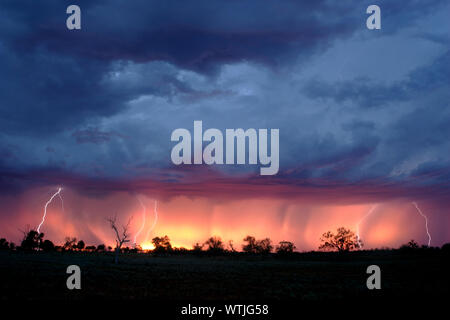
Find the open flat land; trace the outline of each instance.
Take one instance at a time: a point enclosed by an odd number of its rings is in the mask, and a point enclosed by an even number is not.
[[[122,254],[118,265],[113,264],[113,255],[109,253],[58,252],[48,253],[0,252],[0,300],[62,300],[99,299],[205,301],[279,301],[294,300],[311,301],[377,298],[386,299],[411,297],[415,299],[450,296],[449,256],[438,250],[403,252],[386,250],[353,252],[348,254],[326,253],[302,253],[285,260],[275,256],[250,256],[242,254],[219,256],[197,256],[189,254],[156,257],[149,254]],[[368,290],[366,286],[366,267],[373,264],[380,266],[382,274],[382,290]],[[68,290],[66,286],[66,267],[74,264],[81,267],[82,290]]]

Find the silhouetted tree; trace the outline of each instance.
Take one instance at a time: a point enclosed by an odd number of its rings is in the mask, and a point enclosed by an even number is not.
[[[21,248],[26,251],[28,251],[37,250],[40,246],[42,242],[44,235],[43,233],[38,233],[38,232],[34,230],[27,231],[29,232],[24,233],[24,237],[21,243]]]
[[[189,252],[189,250],[183,247],[177,247],[179,248],[174,248],[172,249],[174,253],[179,254],[185,254]]]
[[[261,240],[257,240],[252,236],[248,236],[242,240],[248,243],[242,246],[244,252],[258,254],[266,254],[271,252],[273,248],[271,240],[267,238]]]
[[[411,240],[406,244],[402,245],[400,248],[400,250],[414,250],[419,249],[419,247],[418,243],[414,240],[413,239]]]
[[[197,242],[197,243],[193,245],[193,249],[194,253],[198,253],[202,251],[204,244],[201,244]]]
[[[9,245],[8,241],[4,238],[1,238],[0,241],[0,250],[9,250]]]
[[[94,245],[90,245],[85,247],[85,251],[92,252],[96,250],[96,247]]]
[[[256,253],[261,254],[266,254],[270,253],[273,249],[272,242],[269,238],[264,238],[266,239],[258,240],[256,242]]]
[[[418,243],[414,240],[412,238],[412,240],[408,242],[407,246],[413,249],[415,249],[419,248],[419,247]]]
[[[78,241],[78,242],[76,246],[77,249],[81,251],[82,250],[85,248],[85,244],[83,240],[82,240]]]
[[[154,248],[153,252],[157,253],[161,253],[168,252],[172,251],[172,248],[169,237],[166,235],[163,237],[156,237],[152,239],[152,242],[155,248]]]
[[[128,220],[127,224],[122,226],[122,231],[120,234],[116,225],[116,223],[117,218],[115,215],[113,218],[109,218],[107,219],[110,224],[110,227],[114,230],[116,238],[115,240],[116,242],[115,253],[115,261],[116,265],[118,262],[118,258],[122,245],[130,241],[129,239],[130,235],[128,231],[131,219]]]
[[[212,253],[222,253],[224,250],[224,245],[220,237],[214,236],[212,237],[210,237],[206,242],[205,240],[205,245],[208,247],[207,250]]]
[[[338,233],[334,234],[330,231],[324,233],[320,239],[322,243],[319,247],[320,250],[328,250],[342,252],[350,251],[361,247],[361,244],[356,235],[349,229],[343,227],[337,228],[337,232]]]
[[[41,249],[45,252],[50,252],[55,250],[55,246],[54,245],[51,241],[47,239],[48,240],[44,240],[41,246]]]
[[[296,247],[295,247],[294,243],[287,241],[281,241],[277,247],[276,248],[276,253],[281,255],[285,254],[289,254],[293,253]]]
[[[75,237],[71,238],[72,237],[66,237],[65,240],[65,242],[63,246],[63,249],[67,251],[71,251],[77,248],[77,239]]]
[[[236,249],[234,247],[233,240],[229,240],[228,245],[230,249],[231,252],[236,252]]]
[[[104,244],[101,244],[97,246],[96,251],[98,252],[102,252],[106,251],[106,248]],[[109,248],[109,250],[110,252],[112,248],[111,247],[107,247]]]
[[[126,253],[133,252],[135,252],[129,247],[127,246],[123,248],[122,251]]]
[[[446,244],[442,245],[441,249],[443,252],[448,254],[449,252],[450,254],[450,243],[444,243]]]
[[[9,245],[10,250],[13,251],[17,248],[16,247],[15,243],[11,242]]]
[[[255,237],[249,235],[243,239],[244,242],[248,242],[247,243],[242,246],[243,251],[249,253],[256,253],[256,241]]]

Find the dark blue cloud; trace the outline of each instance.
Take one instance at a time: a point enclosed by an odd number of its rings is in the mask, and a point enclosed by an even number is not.
[[[300,52],[308,53],[316,47],[323,46],[336,37],[351,34],[358,26],[358,20],[355,15],[363,7],[352,4],[337,4],[326,1],[303,2],[295,1],[268,1],[263,4],[259,1],[197,1],[193,3],[182,1],[135,1],[131,4],[120,1],[101,1],[94,4],[90,1],[79,1],[83,15],[83,30],[79,32],[71,32],[65,29],[64,24],[66,2],[53,3],[45,2],[40,5],[39,10],[29,10],[26,5],[8,2],[4,7],[9,16],[8,21],[17,19],[28,27],[6,38],[16,49],[27,51],[39,46],[46,47],[50,51],[100,60],[130,60],[136,62],[163,60],[183,67],[199,70],[214,68],[215,64],[246,60],[252,60],[270,64],[284,64]]]
[[[8,43],[21,50],[28,51],[40,46],[55,52],[101,60],[130,60],[136,62],[163,60],[187,68],[204,70],[217,64],[247,60],[276,65],[283,65],[297,58],[299,53],[310,54],[316,49],[324,47],[337,38],[351,35],[365,24],[365,8],[371,3],[367,1],[338,2],[328,1],[260,1],[256,0],[238,1],[216,1],[204,0],[192,2],[178,1],[141,0],[130,3],[114,0],[110,1],[60,1],[56,3],[49,1],[40,2],[39,7],[31,9],[33,1],[7,1],[2,6],[8,23],[17,26],[16,32],[2,32]],[[411,1],[406,5],[400,2],[380,1],[386,21],[388,33],[406,27],[446,2],[434,0],[430,1]],[[83,31],[72,32],[65,29],[65,7],[75,3],[81,5],[83,16]]]
[[[309,98],[327,99],[331,99],[340,104],[347,102],[352,102],[359,107],[365,108],[385,106],[390,103],[412,100],[425,94],[429,94],[431,90],[441,89],[450,90],[450,51],[447,51],[433,62],[431,66],[422,67],[415,70],[409,74],[407,79],[393,84],[376,83],[368,78],[360,78],[334,83],[330,83],[323,81],[313,79],[306,84],[304,88],[305,93]]]
[[[113,132],[109,132],[101,131],[97,128],[89,128],[82,130],[78,130],[72,133],[72,135],[76,140],[76,142],[80,144],[85,143],[101,144],[110,141],[112,137],[121,137],[121,135],[117,133]]]
[[[80,173],[108,177],[139,175],[146,170],[170,167],[170,132],[177,127],[191,128],[193,120],[204,119],[206,126],[224,129],[237,127],[281,128],[281,176],[287,181],[297,179],[317,179],[352,182],[366,179],[406,180],[414,174],[433,170],[437,163],[447,163],[449,109],[450,57],[445,35],[433,31],[434,24],[444,23],[440,17],[421,33],[417,31],[425,19],[445,8],[445,1],[381,1],[383,29],[372,32],[365,29],[365,8],[371,3],[367,1],[201,1],[111,1],[1,1],[0,10],[0,162],[3,184],[8,186],[17,179],[42,179],[36,172],[63,171],[62,178]],[[316,77],[315,73],[328,76],[333,72],[317,65],[324,53],[331,52],[326,59],[329,67],[343,62],[332,55],[336,44],[365,43],[377,38],[381,43],[393,34],[404,39],[414,52],[418,36],[445,48],[428,65],[415,56],[410,62],[414,69],[401,79],[382,81],[371,76],[351,77],[343,67],[337,81]],[[70,31],[65,28],[66,6],[75,3],[82,7],[82,31]],[[367,61],[388,73],[382,46],[374,57],[367,57]],[[364,59],[349,47],[345,52],[346,59]]]

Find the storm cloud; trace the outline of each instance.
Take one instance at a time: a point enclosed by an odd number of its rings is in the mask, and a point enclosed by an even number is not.
[[[0,7],[0,68],[2,72],[0,98],[0,164],[2,190],[23,190],[18,187],[37,180],[44,185],[49,175],[59,177],[56,182],[70,185],[75,180],[63,178],[77,176],[84,184],[103,185],[97,181],[115,181],[120,185],[131,185],[134,179],[183,182],[186,168],[174,168],[170,161],[170,133],[178,127],[191,129],[194,120],[202,120],[207,128],[280,128],[280,171],[276,184],[294,185],[302,181],[332,188],[372,182],[421,185],[426,171],[426,185],[438,186],[444,194],[449,186],[438,172],[448,172],[449,102],[449,50],[443,29],[448,29],[448,20],[444,14],[449,8],[445,1],[380,2],[383,12],[383,28],[378,32],[365,30],[365,9],[370,2],[294,1],[135,1],[129,4],[122,1],[40,1],[3,1]],[[226,175],[247,177],[255,172],[254,167],[237,168],[200,166],[196,174],[204,180],[213,179]],[[82,9],[82,30],[70,31],[65,28],[65,9],[70,4],[79,4]]]

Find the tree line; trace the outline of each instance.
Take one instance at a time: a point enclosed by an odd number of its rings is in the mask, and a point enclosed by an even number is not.
[[[115,261],[117,264],[119,253],[144,252],[139,246],[132,248],[122,246],[129,241],[129,234],[128,230],[129,222],[121,228],[117,227],[115,218],[108,219],[116,238],[116,244],[115,248],[101,244],[96,246],[92,245],[86,246],[85,242],[72,237],[66,237],[63,245],[56,245],[48,239],[44,239],[44,233],[39,233],[35,230],[29,230],[23,233],[23,238],[19,246],[9,242],[4,238],[0,238],[0,250],[23,251],[33,252],[37,251],[50,252],[56,251],[61,252],[69,251],[84,252],[115,252]],[[169,236],[165,235],[160,237],[153,237],[152,242],[154,249],[147,251],[156,254],[162,254],[191,253],[198,254],[202,253],[215,254],[233,253],[238,251],[231,240],[226,243],[218,236],[212,236],[202,243],[195,243],[191,249],[183,248],[174,248],[171,244]],[[324,233],[320,239],[321,243],[318,249],[321,251],[328,251],[347,252],[363,248],[363,242],[349,229],[342,227],[335,232],[328,231]],[[248,235],[243,240],[241,251],[248,254],[263,255],[274,253],[281,255],[289,255],[294,253],[296,248],[295,243],[288,241],[281,241],[275,246],[270,238],[257,239],[253,236]],[[411,250],[420,248],[416,241],[412,240],[406,244],[401,246],[400,249],[405,250]],[[450,250],[450,242],[441,247],[447,251]]]
[[[102,244],[97,246],[93,245],[86,245],[85,242],[74,237],[66,237],[63,245],[55,245],[50,239],[44,239],[44,233],[39,233],[34,230],[29,230],[24,235],[19,246],[12,242],[10,243],[4,238],[0,238],[0,250],[35,251],[52,252],[56,251],[61,252],[69,251],[76,252],[109,252],[113,251],[128,252],[144,252],[138,244],[135,248],[125,247],[121,246],[127,241],[116,241],[116,248]],[[154,249],[145,251],[156,253],[197,252],[219,253],[232,252],[237,252],[231,240],[228,243],[228,248],[220,237],[212,236],[202,243],[195,243],[190,250],[186,248],[177,248],[173,247],[168,236],[167,235],[159,237],[153,237],[152,242]],[[272,240],[266,238],[259,240],[252,236],[248,236],[243,239],[245,243],[242,247],[243,252],[258,254],[267,254],[273,252],[281,254],[294,252],[296,248],[293,242],[286,241],[282,241],[276,246],[272,245]],[[123,239],[127,240],[127,237],[120,237]]]

